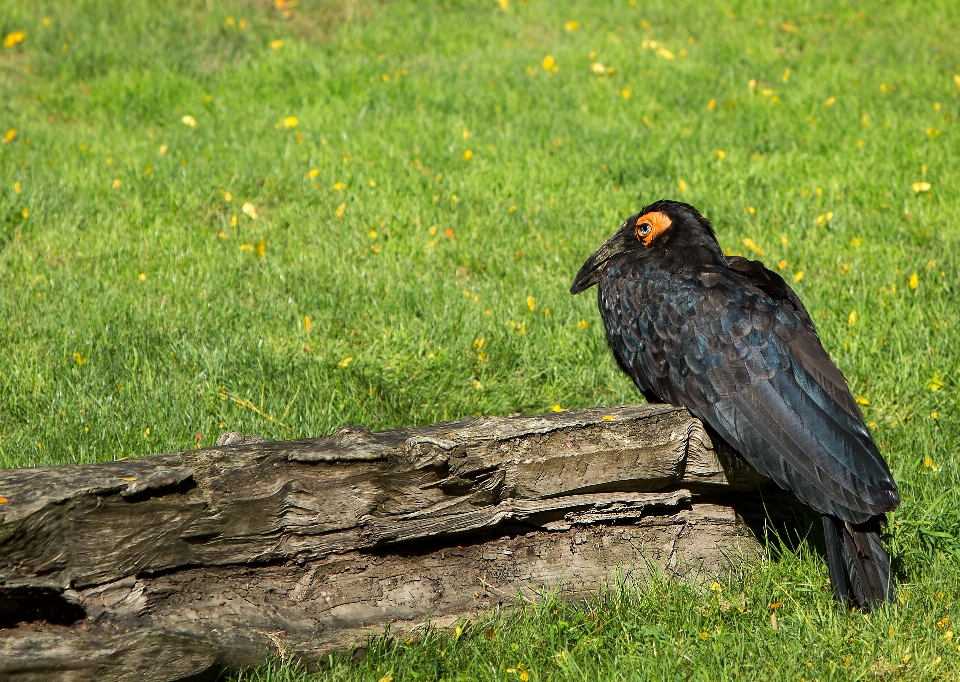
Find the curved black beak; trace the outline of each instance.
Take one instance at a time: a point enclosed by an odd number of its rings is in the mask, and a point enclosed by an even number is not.
[[[574,295],[578,294],[594,285],[598,284],[603,273],[605,263],[614,256],[626,250],[632,245],[628,239],[632,232],[622,227],[599,247],[586,261],[578,272],[569,292]],[[636,238],[631,240],[636,243]]]

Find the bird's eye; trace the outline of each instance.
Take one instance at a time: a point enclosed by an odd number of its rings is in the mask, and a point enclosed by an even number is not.
[[[647,236],[650,232],[652,228],[649,222],[643,222],[638,226],[637,230],[640,236]]]

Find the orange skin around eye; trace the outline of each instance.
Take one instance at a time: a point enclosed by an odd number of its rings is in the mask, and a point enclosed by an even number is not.
[[[649,247],[654,240],[671,226],[672,222],[670,218],[664,213],[659,211],[654,211],[643,215],[637,220],[636,229],[636,234],[638,239],[644,246]],[[645,235],[641,235],[641,227],[644,223],[649,223],[651,230]]]

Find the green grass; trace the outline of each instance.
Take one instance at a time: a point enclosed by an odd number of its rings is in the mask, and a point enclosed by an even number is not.
[[[12,3],[0,16],[0,35],[26,31],[23,42],[0,50],[0,132],[17,131],[0,151],[0,466],[27,466],[94,462],[211,444],[222,430],[257,432],[272,438],[319,436],[351,422],[384,429],[459,417],[640,401],[607,350],[592,295],[569,297],[568,287],[581,262],[628,215],[655,198],[683,198],[709,215],[725,248],[750,255],[746,237],[791,280],[811,310],[825,344],[848,379],[900,484],[903,501],[887,533],[905,603],[888,613],[850,616],[829,604],[823,563],[802,550],[728,577],[722,592],[668,581],[610,594],[597,604],[528,608],[522,618],[496,617],[457,636],[437,632],[409,645],[380,642],[363,663],[333,662],[331,679],[521,679],[730,679],[954,679],[960,671],[960,652],[936,621],[956,612],[960,593],[960,481],[958,474],[960,173],[960,18],[952,2],[730,2],[651,3],[495,2],[297,2],[288,17],[268,2],[79,1]],[[287,666],[256,671],[260,678],[302,677]],[[768,603],[781,601],[779,629],[770,627]],[[617,71],[600,76],[590,69],[598,62]]]

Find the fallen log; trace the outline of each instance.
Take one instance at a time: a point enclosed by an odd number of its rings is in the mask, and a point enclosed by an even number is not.
[[[312,660],[362,644],[389,624],[394,632],[422,624],[426,617],[445,624],[521,598],[535,600],[547,589],[576,598],[599,588],[619,571],[641,573],[654,567],[682,574],[692,570],[714,573],[758,550],[757,532],[770,510],[792,515],[792,497],[767,488],[763,496],[743,493],[770,483],[728,450],[715,446],[701,424],[683,408],[643,405],[540,415],[474,419],[380,432],[349,426],[326,438],[279,442],[226,433],[215,447],[94,465],[0,470],[0,678],[12,680],[180,680],[258,664],[271,653]]]

